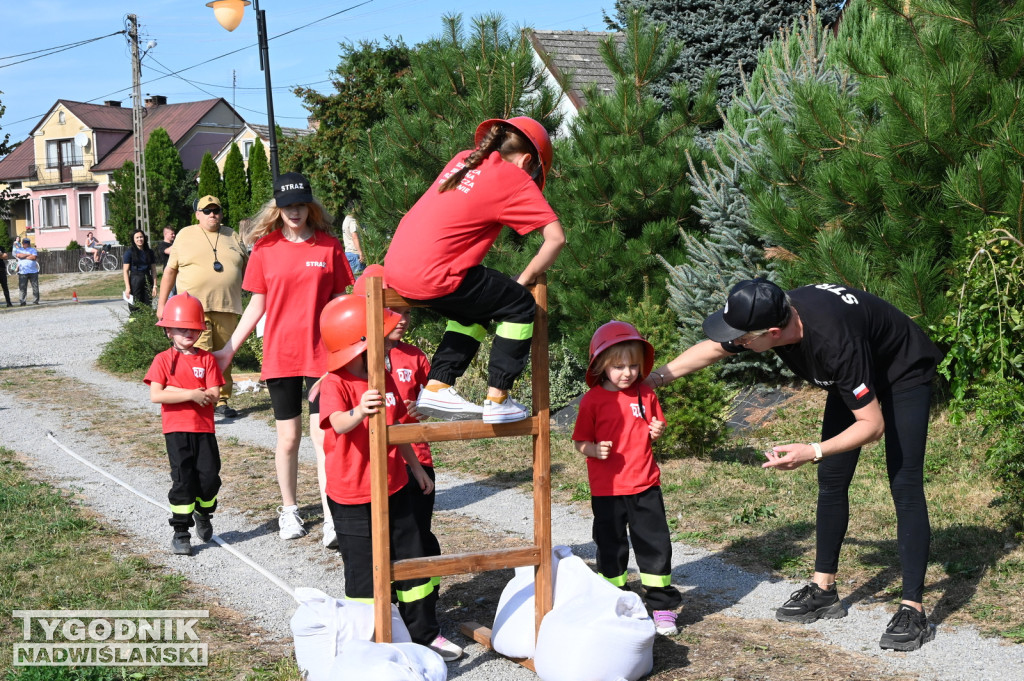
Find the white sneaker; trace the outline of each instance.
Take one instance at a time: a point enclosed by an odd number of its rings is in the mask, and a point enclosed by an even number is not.
[[[303,525],[303,522],[297,510],[286,511],[283,506],[278,507],[279,519],[279,534],[282,539],[287,540],[296,539],[305,536],[307,532]]]
[[[333,523],[325,523],[323,529],[323,535],[322,542],[323,546],[329,549],[338,549],[338,539]]]
[[[527,418],[531,415],[524,405],[520,404],[508,395],[502,403],[496,403],[489,399],[485,399],[483,410],[483,423],[492,424],[510,423],[523,420]]]
[[[465,400],[452,386],[438,391],[434,391],[425,389],[420,391],[416,404],[417,410],[427,416],[447,421],[478,419],[482,417],[484,410],[481,406]]]
[[[433,650],[440,655],[443,661],[448,662],[452,662],[459,659],[463,654],[463,649],[439,634],[429,646]]]

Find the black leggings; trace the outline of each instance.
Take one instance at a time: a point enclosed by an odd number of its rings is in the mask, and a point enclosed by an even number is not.
[[[881,396],[880,402],[885,425],[886,462],[890,488],[897,516],[897,542],[902,571],[903,599],[921,603],[930,545],[930,526],[923,486],[923,469],[928,427],[931,387],[926,384],[901,392]],[[849,489],[860,455],[860,448],[824,458],[818,466],[819,493],[817,507],[815,571],[829,574],[838,572],[839,555],[849,524]],[[827,440],[849,427],[855,419],[838,394],[830,391],[826,402],[821,439]]]

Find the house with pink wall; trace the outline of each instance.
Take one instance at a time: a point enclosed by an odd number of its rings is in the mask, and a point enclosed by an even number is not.
[[[12,239],[28,236],[38,249],[63,249],[73,241],[83,246],[88,232],[93,231],[99,240],[112,242],[116,240],[108,225],[108,198],[111,173],[134,158],[134,140],[131,109],[114,100],[99,104],[58,100],[22,143],[0,161],[0,189],[7,188],[16,195],[11,216],[4,222]],[[179,151],[185,169],[197,170],[206,151],[215,154],[245,126],[245,122],[224,99],[170,104],[164,96],[151,96],[146,101],[143,147],[154,129],[164,128]]]

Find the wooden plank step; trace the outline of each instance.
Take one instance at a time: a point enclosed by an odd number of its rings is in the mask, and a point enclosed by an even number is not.
[[[391,563],[393,580],[398,580],[473,573],[527,566],[535,566],[540,564],[540,550],[537,545],[519,548],[507,549],[498,549],[486,551],[444,555],[395,561]]]
[[[473,621],[465,622],[460,625],[460,631],[467,637],[488,648],[493,650],[491,643],[491,630],[478,623]],[[513,658],[509,657],[508,659],[536,673],[533,660],[528,658]]]
[[[478,420],[447,422],[433,422],[414,424],[399,424],[387,426],[387,439],[389,445],[460,440],[488,439],[489,438],[538,435],[539,429],[539,417],[534,416],[518,422],[505,424],[486,424]]]

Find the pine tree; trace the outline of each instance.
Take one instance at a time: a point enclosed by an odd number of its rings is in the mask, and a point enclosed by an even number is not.
[[[330,74],[335,93],[325,95],[315,90],[301,87],[294,90],[319,125],[312,135],[290,138],[279,138],[281,167],[306,174],[313,184],[318,198],[333,215],[341,215],[346,205],[358,198],[358,177],[354,174],[353,163],[360,143],[365,140],[366,130],[386,116],[388,99],[399,89],[409,66],[409,49],[402,41],[385,38],[386,44],[382,47],[375,42],[341,43],[340,63]]]
[[[245,169],[245,164],[240,150],[237,144],[233,142],[225,160],[224,173],[225,197],[221,197],[224,204],[223,208],[225,214],[222,223],[228,225],[237,231],[239,220],[249,217],[248,211],[250,206],[249,195],[249,187]]]
[[[215,196],[222,202],[226,200],[226,197],[220,172],[210,152],[206,152],[203,157],[200,165],[197,198],[209,195]],[[193,210],[191,222],[196,222]]]
[[[256,215],[265,203],[273,197],[273,182],[266,151],[261,139],[257,137],[250,151],[247,173],[250,191],[250,198],[248,216]]]
[[[781,263],[785,278],[794,283],[831,281],[871,291],[888,299],[925,326],[936,324],[945,312],[949,265],[970,234],[984,228],[986,216],[1006,216],[1015,235],[1024,233],[1024,116],[1019,105],[1024,15],[1022,2],[993,2],[910,0],[862,0],[847,9],[830,60],[856,78],[857,87],[845,90],[829,82],[808,82],[792,90],[792,115],[766,116],[758,123],[767,154],[756,156],[746,146],[730,149],[745,171],[745,185],[756,229],[789,256]]]
[[[559,327],[577,348],[586,349],[593,327],[626,314],[632,300],[638,300],[646,286],[655,305],[666,305],[666,272],[657,259],[659,254],[675,262],[685,257],[680,231],[697,227],[691,207],[695,199],[686,182],[687,154],[700,155],[694,138],[699,126],[718,120],[714,108],[716,93],[714,77],[708,78],[695,98],[683,84],[673,90],[668,111],[650,95],[650,84],[662,77],[675,61],[681,47],[667,38],[664,26],[645,26],[638,15],[631,20],[620,52],[611,38],[602,44],[602,56],[616,78],[615,91],[603,97],[591,88],[587,95],[588,105],[571,124],[571,144],[560,146],[557,164],[560,179],[547,191],[567,233],[567,245],[550,272],[557,285],[552,291],[554,321],[563,320]]]
[[[109,224],[118,242],[123,245],[131,244],[131,235],[136,225],[135,168],[133,161],[128,160],[122,166],[111,173],[108,201],[109,205]]]
[[[651,22],[664,23],[668,29],[668,36],[682,44],[683,48],[677,60],[663,79],[653,85],[652,92],[660,101],[668,102],[671,85],[682,82],[694,89],[699,87],[706,71],[713,70],[719,74],[719,104],[724,107],[742,86],[741,73],[749,77],[756,67],[758,51],[774,38],[779,29],[788,26],[793,20],[812,6],[812,0],[789,1],[785,0],[734,0],[727,2],[715,0],[615,0],[615,20],[606,18],[606,22],[617,31],[628,25],[631,15],[636,12]]]
[[[151,132],[145,148],[146,178],[148,192],[150,233],[149,238],[151,244],[160,240],[164,226],[184,224],[190,211],[187,202],[187,194],[183,193],[185,185],[185,172],[180,155],[164,128],[157,128]]]

